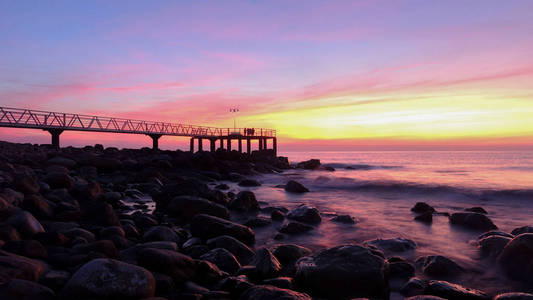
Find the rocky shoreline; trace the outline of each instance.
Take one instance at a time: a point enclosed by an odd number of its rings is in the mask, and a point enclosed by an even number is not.
[[[254,152],[250,155],[220,150],[215,153],[203,152],[160,151],[107,148],[98,145],[81,148],[68,147],[57,150],[47,145],[16,144],[0,142],[0,299],[325,299],[389,299],[392,291],[411,299],[493,299],[504,300],[533,299],[533,295],[508,291],[495,295],[453,284],[455,277],[470,271],[443,255],[429,255],[410,261],[396,255],[417,248],[417,242],[400,238],[371,240],[357,245],[342,245],[314,252],[302,246],[282,242],[285,236],[296,235],[311,231],[322,222],[324,217],[316,207],[306,204],[293,208],[264,205],[248,188],[262,184],[251,177],[264,173],[280,173],[292,167],[286,158],[273,156],[271,151]],[[492,260],[509,279],[533,285],[533,227],[525,226],[508,233],[499,231],[480,206],[449,215],[451,225],[480,233],[478,244],[480,255]],[[275,247],[266,248],[256,244],[254,228],[273,225],[279,223],[279,232],[271,238],[281,241]],[[413,203],[414,221],[431,224],[433,216],[442,214],[426,203]],[[309,160],[295,166],[302,169],[335,171],[316,160]],[[308,193],[309,189],[295,181],[290,181],[282,186],[289,193]],[[337,215],[331,221],[353,226],[356,222],[351,215]],[[222,181],[236,182],[241,190],[233,194]]]

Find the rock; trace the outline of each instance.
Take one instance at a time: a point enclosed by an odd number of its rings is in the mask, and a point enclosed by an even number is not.
[[[67,174],[60,172],[53,172],[48,174],[47,174],[44,180],[52,189],[57,189],[64,188],[69,189],[74,185],[74,181],[72,177],[71,177]]]
[[[450,216],[450,223],[454,225],[461,226],[469,229],[487,231],[491,230],[498,229],[496,225],[486,216],[484,214],[476,213],[455,213]]]
[[[16,210],[5,222],[9,225],[13,226],[22,235],[27,237],[31,237],[37,233],[45,231],[43,227],[35,217],[30,213],[26,211],[20,210]]]
[[[493,299],[495,300],[533,300],[533,294],[516,292],[512,292],[514,293],[506,293],[498,295]]]
[[[30,212],[35,216],[39,218],[43,218],[48,219],[54,216],[54,212],[53,208],[42,196],[38,195],[27,195],[24,199],[23,205],[22,207],[26,210]]]
[[[501,253],[504,248],[511,239],[512,238],[497,235],[493,235],[484,238],[479,241],[480,249],[482,256],[496,257]]]
[[[191,223],[190,227],[192,235],[205,239],[207,239],[223,235],[231,236],[244,243],[247,245],[253,245],[255,241],[255,233],[248,227],[226,220],[212,216],[201,214],[194,217]]]
[[[155,290],[155,280],[152,274],[144,268],[111,259],[95,259],[85,264],[74,274],[65,287],[62,292],[63,297],[72,299],[99,298],[144,298],[154,296]]]
[[[172,242],[163,242],[153,242],[138,244],[127,249],[120,251],[119,255],[121,260],[131,263],[136,263],[138,255],[145,249],[151,248],[156,249],[162,249],[174,251],[177,251],[178,247],[176,243]]]
[[[240,300],[270,300],[274,299],[285,300],[309,300],[313,299],[308,295],[303,293],[296,292],[288,289],[282,289],[277,287],[266,285],[259,285],[257,286],[253,286],[248,289],[241,295]]]
[[[473,207],[471,208],[466,208],[465,211],[470,212],[485,214],[488,214],[488,212],[484,209],[481,207]]]
[[[354,218],[349,215],[338,215],[334,217],[330,220],[333,222],[341,223],[346,224],[355,224],[356,222]]]
[[[414,220],[425,223],[432,223],[433,215],[433,213],[428,211],[429,212],[425,212],[415,217]]]
[[[178,244],[180,244],[180,239],[176,232],[170,228],[165,226],[155,226],[149,229],[143,236],[143,241],[147,242],[160,241],[167,241],[174,242]]]
[[[487,300],[492,299],[487,295],[480,291],[463,287],[462,286],[444,281],[430,280],[425,293],[447,299],[468,300]]]
[[[74,167],[75,165],[76,167],[76,163],[74,160],[59,156],[57,156],[53,158],[48,160],[47,163],[47,164],[52,165],[57,165],[62,166],[69,169]]]
[[[105,239],[109,238],[113,236],[117,236],[124,237],[126,236],[125,232],[122,227],[118,226],[108,226],[110,227],[106,227],[100,230],[99,235],[101,239]]]
[[[70,273],[66,271],[51,270],[47,272],[40,278],[39,282],[44,285],[56,291],[58,291],[62,289],[66,284],[72,275]]]
[[[248,289],[253,286],[248,280],[246,276],[241,276],[231,277],[231,276],[224,279],[217,283],[214,289],[218,290],[229,291],[233,299],[238,299],[241,294]]]
[[[184,282],[193,279],[195,275],[195,263],[193,259],[188,256],[172,250],[148,248],[141,251],[140,252],[137,259],[138,265],[150,270],[171,276],[176,282]]]
[[[410,263],[404,259],[399,257],[392,257],[387,260],[389,264],[389,269],[390,277],[393,278],[404,278],[408,279],[414,276],[415,272],[415,267]]]
[[[282,233],[294,235],[304,233],[314,229],[314,227],[298,222],[289,222],[281,227],[279,231]]]
[[[437,297],[438,296],[424,295],[419,295],[417,296],[416,296],[405,298],[405,300],[446,300],[445,298]]]
[[[224,190],[228,190],[229,188],[230,187],[226,184],[220,184],[216,186],[215,185],[215,189]]]
[[[214,264],[208,261],[202,260],[197,260],[196,263],[195,277],[193,281],[194,281],[200,284],[209,286],[214,284],[218,282],[224,278],[227,274],[223,272]]]
[[[238,260],[242,265],[246,265],[251,262],[255,255],[254,251],[243,243],[236,239],[230,236],[225,235],[210,239],[206,243],[208,247],[212,249],[217,248],[223,248],[227,250],[233,254]]]
[[[96,239],[95,235],[91,232],[81,228],[71,228],[73,229],[69,229],[61,231],[61,233],[70,239],[73,239],[77,237],[81,237],[85,239],[86,241],[90,242],[94,242]]]
[[[24,174],[25,175],[20,175],[16,177],[15,182],[15,188],[19,191],[25,194],[38,194],[40,189],[39,183],[35,177],[36,176],[32,176]]]
[[[274,221],[280,221],[284,220],[285,216],[285,215],[282,211],[278,209],[273,209],[275,210],[272,210],[270,214],[271,214],[271,219]]]
[[[18,279],[11,279],[7,284],[0,286],[0,298],[5,299],[25,299],[32,300],[30,299],[49,300],[56,299],[56,296],[53,290],[40,284],[30,281]]]
[[[256,253],[252,265],[254,265],[256,269],[255,273],[263,279],[276,277],[280,272],[282,268],[281,264],[275,256],[269,250],[265,248],[260,248]]]
[[[508,277],[517,280],[533,283],[533,233],[525,233],[517,236],[510,241],[508,243],[504,248],[498,258],[498,262]]]
[[[431,212],[431,213],[435,212],[435,209],[428,204],[424,202],[417,202],[411,210],[412,211],[416,213],[420,213]]]
[[[391,239],[377,239],[365,242],[365,244],[372,246],[384,251],[397,252],[403,252],[413,250],[416,248],[416,243],[411,240],[403,238],[393,238]]]
[[[122,169],[122,162],[119,160],[114,158],[99,156],[101,157],[95,157],[89,161],[88,162],[90,166],[96,167],[98,171],[104,172],[111,172]]]
[[[522,226],[524,227],[515,228],[511,233],[516,236],[517,235],[525,233],[533,233],[533,226]]]
[[[268,226],[272,224],[272,222],[269,218],[261,217],[257,217],[250,219],[243,224],[251,228],[263,227]]]
[[[220,269],[231,274],[233,274],[237,272],[241,266],[237,259],[236,259],[234,255],[225,249],[221,248],[215,248],[206,253],[200,257],[200,259],[208,261],[216,265]]]
[[[239,186],[246,187],[254,187],[261,186],[261,185],[257,180],[249,179],[244,179],[238,183]]]
[[[383,298],[388,298],[389,293],[388,282],[388,264],[383,258],[375,255],[369,249],[355,245],[345,245],[324,250],[315,255],[303,257],[297,261],[296,265],[297,269],[295,279],[296,286],[308,292],[315,297],[340,298],[356,297]]]
[[[46,266],[40,261],[21,256],[4,251],[0,249],[0,279],[5,280],[5,279],[14,278],[32,281],[38,281],[40,277],[44,274],[46,270]]]
[[[294,262],[303,257],[311,254],[313,252],[309,249],[298,245],[292,244],[283,244],[278,246],[274,249],[273,253],[280,262],[284,265]]]
[[[24,194],[18,192],[9,188],[4,188],[0,196],[11,205],[16,206],[20,206],[22,203],[24,198]]]
[[[234,199],[230,201],[229,206],[229,208],[233,210],[244,211],[254,211],[259,209],[259,205],[254,193],[250,191],[240,191]]]
[[[119,253],[113,242],[109,240],[101,240],[90,243],[75,245],[72,249],[74,253],[83,254],[88,254],[94,252],[100,253],[106,257],[111,258],[118,258]]]
[[[511,238],[511,239],[514,238],[514,235],[506,233],[502,231],[499,231],[493,230],[484,233],[478,236],[478,240],[480,240],[487,237],[492,236],[501,236]]]
[[[293,180],[291,180],[284,186],[285,191],[293,193],[302,193],[309,192],[309,190],[304,186],[300,183]]]
[[[195,216],[201,214],[205,214],[227,219],[229,217],[229,213],[227,209],[223,206],[210,201],[209,200],[193,196],[179,196],[172,199],[164,209],[162,210],[158,207],[158,209],[166,213],[173,217],[177,218],[184,222],[188,222]]]
[[[297,168],[300,168],[310,170],[315,170],[319,168],[321,164],[319,159],[311,159],[310,160],[301,162],[297,164]]]
[[[421,279],[416,277],[412,277],[404,284],[400,290],[400,293],[405,296],[412,296],[419,295],[423,294],[428,285],[426,282]]]
[[[93,200],[102,195],[104,193],[103,192],[99,184],[95,182],[90,182],[86,184],[77,184],[70,190],[71,194],[75,196],[79,199],[89,200]]]
[[[24,240],[20,241],[8,241],[2,246],[2,250],[4,250],[16,254],[27,257],[41,259],[45,259],[47,256],[47,251],[45,247],[39,242],[35,240]]]
[[[119,220],[112,206],[104,202],[98,201],[91,201],[82,205],[82,220],[88,224],[106,227],[111,226],[120,226]]]
[[[432,256],[421,257],[417,259],[416,263],[422,267],[423,272],[427,275],[435,277],[447,277],[456,276],[463,272],[463,268],[453,261],[443,256],[437,255],[430,255]]]
[[[317,224],[321,222],[321,217],[319,212],[317,208],[313,206],[305,205],[302,204],[296,208],[288,212],[287,217],[294,220],[301,222],[312,224]]]

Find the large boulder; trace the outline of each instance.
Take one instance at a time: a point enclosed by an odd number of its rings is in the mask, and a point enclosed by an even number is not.
[[[517,236],[510,241],[508,243],[502,251],[498,259],[499,264],[507,275],[511,278],[522,281],[533,283],[533,233],[525,233]]]
[[[497,257],[505,247],[512,238],[497,235],[493,235],[484,238],[479,241],[480,251],[483,256],[493,257]]]
[[[17,229],[18,232],[24,236],[30,237],[40,232],[44,232],[45,231],[43,227],[39,221],[30,213],[26,211],[20,210],[16,210],[6,221],[7,224],[12,226]]]
[[[140,252],[137,259],[138,265],[152,271],[168,275],[178,282],[184,282],[192,279],[195,275],[195,263],[193,259],[188,256],[172,250],[146,248]]]
[[[506,293],[498,295],[493,299],[495,300],[533,300],[533,294],[516,292],[512,292],[514,293]]]
[[[192,235],[205,239],[209,239],[215,237],[223,235],[231,236],[247,245],[253,245],[255,242],[255,234],[250,228],[227,220],[212,216],[203,214],[201,214],[194,217],[191,222],[190,227]]]
[[[176,243],[172,242],[164,241],[159,241],[155,242],[150,242],[136,245],[121,251],[120,250],[119,256],[121,260],[127,262],[132,263],[136,263],[137,259],[141,252],[145,249],[151,248],[156,249],[162,249],[174,251],[177,251],[178,247]]]
[[[47,174],[44,180],[52,189],[67,188],[67,189],[71,188],[74,184],[74,179],[67,174],[62,172],[53,172],[48,174]]]
[[[188,222],[195,216],[199,214],[205,214],[214,216],[222,218],[229,218],[229,214],[228,210],[224,207],[220,205],[203,198],[192,196],[179,196],[170,200],[168,204],[162,211],[170,215],[179,219],[184,222]]]
[[[270,300],[274,299],[285,300],[310,300],[312,299],[308,294],[296,292],[288,289],[284,289],[268,285],[256,285],[258,286],[253,286],[248,289],[241,295],[240,300]]]
[[[440,277],[451,277],[456,276],[462,273],[464,269],[452,260],[440,255],[433,255],[417,258],[416,262],[422,269],[422,270],[426,275],[439,278]]]
[[[280,272],[282,268],[281,264],[278,260],[272,253],[271,251],[265,248],[260,248],[256,253],[254,259],[252,263],[255,267],[255,273],[261,278],[272,278],[277,276]]]
[[[424,202],[417,202],[410,210],[416,213],[424,213],[428,212],[432,213],[435,212],[435,209],[431,206],[428,204]]]
[[[33,194],[35,195],[29,195],[25,196],[23,204],[23,209],[27,210],[37,217],[40,218],[51,218],[54,214],[54,210],[52,206],[42,196]]]
[[[53,290],[47,287],[37,283],[30,281],[18,279],[12,279],[6,284],[0,285],[0,299],[11,299],[46,300],[50,300],[57,299],[55,294]]]
[[[274,249],[273,253],[280,262],[285,265],[296,261],[302,257],[309,255],[313,252],[309,249],[298,245],[292,244],[283,244],[278,246]]]
[[[100,201],[84,201],[82,205],[82,220],[88,224],[106,227],[111,226],[119,226],[120,224],[119,220],[112,206],[104,202]]]
[[[390,239],[379,239],[371,240],[364,243],[368,245],[375,247],[383,251],[394,252],[403,252],[416,249],[416,243],[411,240],[403,238],[392,238]]]
[[[492,298],[480,291],[473,289],[468,288],[455,284],[446,281],[430,280],[425,293],[447,299],[462,300],[489,300]]]
[[[301,222],[312,224],[317,224],[321,222],[321,217],[319,212],[317,208],[313,206],[303,204],[288,212],[287,217],[294,220]]]
[[[62,166],[66,168],[71,168],[75,166],[77,162],[71,159],[59,156],[57,156],[47,160],[47,164],[52,165],[57,165]]]
[[[309,192],[309,190],[304,186],[300,183],[296,181],[292,180],[290,180],[285,186],[285,191],[293,193],[302,193]]]
[[[215,248],[200,256],[200,259],[208,261],[214,264],[221,270],[230,273],[228,274],[233,274],[237,272],[241,266],[240,264],[233,254],[225,249],[221,248]]]
[[[259,205],[254,193],[250,191],[240,191],[233,200],[231,200],[229,204],[229,208],[233,210],[244,211],[254,211],[259,210]]]
[[[154,226],[149,229],[144,233],[143,237],[143,241],[147,242],[160,241],[169,241],[174,242],[178,244],[180,243],[180,239],[177,233],[172,229],[166,226]]]
[[[319,168],[320,168],[321,164],[320,160],[316,159],[309,159],[311,160],[304,161],[297,164],[297,168],[299,168],[311,170],[315,170]]]
[[[486,215],[478,213],[473,213],[467,212],[469,213],[455,213],[450,216],[450,223],[454,225],[461,226],[465,228],[475,230],[486,231],[493,230],[498,228]]]
[[[15,188],[19,191],[25,194],[38,194],[40,189],[39,183],[35,177],[30,175],[25,174],[21,174],[21,175],[16,176],[15,183]]]
[[[516,228],[510,233],[513,235],[517,235],[525,233],[533,233],[533,226],[524,226]]]
[[[255,253],[252,249],[243,243],[231,236],[224,235],[207,240],[207,246],[212,249],[217,248],[223,248],[227,250],[233,254],[238,260],[242,265],[246,265],[250,263],[254,257]]]
[[[70,299],[117,298],[117,299],[130,298],[145,298],[154,296],[155,290],[155,280],[152,273],[143,268],[115,260],[111,259],[96,259],[87,263],[77,270],[67,283],[62,292],[63,296]]]
[[[4,280],[12,278],[15,278],[32,281],[38,281],[40,277],[44,274],[47,269],[44,263],[37,260],[14,254],[1,250],[0,251],[0,280]]]
[[[354,297],[388,298],[389,291],[388,282],[388,263],[381,257],[376,255],[369,249],[355,245],[347,245],[343,246],[339,246],[322,251],[316,255],[304,257],[297,261],[295,281],[296,285],[316,297],[337,298],[343,298]]]
[[[19,241],[8,241],[2,246],[2,250],[3,250],[20,255],[27,257],[39,259],[45,259],[47,256],[47,251],[45,247],[41,243],[36,240],[23,240]]]

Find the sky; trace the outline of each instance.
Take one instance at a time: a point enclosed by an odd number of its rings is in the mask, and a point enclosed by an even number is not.
[[[90,114],[223,127],[233,127],[232,107],[240,108],[236,118],[238,127],[260,127],[277,129],[279,148],[295,150],[422,149],[533,149],[533,1],[472,1],[140,1],[28,1],[0,0],[0,106]],[[151,142],[146,136],[67,132],[61,136],[63,145],[81,145],[103,143],[107,146],[130,147],[149,146]],[[0,140],[20,142],[49,143],[49,135],[41,131],[2,128]],[[165,137],[159,142],[162,148],[181,148],[189,142],[185,138]]]

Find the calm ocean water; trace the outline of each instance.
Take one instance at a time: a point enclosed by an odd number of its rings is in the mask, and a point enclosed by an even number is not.
[[[283,152],[293,163],[317,157],[323,164],[333,166],[337,171],[310,171],[297,169],[274,175],[261,175],[257,177],[263,186],[252,189],[263,205],[278,205],[293,208],[302,203],[315,205],[322,213],[323,221],[315,230],[301,236],[286,236],[284,241],[277,241],[272,239],[281,225],[275,223],[270,227],[256,229],[257,245],[272,245],[282,242],[297,243],[317,250],[342,244],[359,243],[372,239],[401,237],[411,239],[418,244],[416,251],[399,254],[412,261],[421,255],[439,254],[453,259],[470,271],[458,279],[458,283],[490,292],[510,289],[529,290],[502,277],[492,261],[480,257],[476,242],[478,233],[451,226],[446,216],[435,216],[432,225],[427,225],[414,221],[410,208],[418,201],[427,202],[439,211],[453,213],[475,206],[482,206],[488,211],[488,215],[501,230],[509,232],[516,227],[533,224],[533,152],[470,152],[466,151],[388,152]],[[309,188],[311,192],[301,195],[291,194],[276,186],[285,183],[291,179],[297,180]],[[345,225],[328,221],[336,214],[349,214],[358,220],[357,225]],[[238,187],[233,184],[233,190],[238,191]]]

